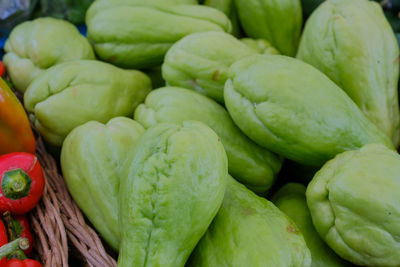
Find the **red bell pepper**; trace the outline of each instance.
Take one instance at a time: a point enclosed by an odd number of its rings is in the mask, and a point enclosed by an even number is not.
[[[17,259],[10,259],[12,260],[8,260],[4,266],[7,267],[42,267],[42,265],[38,262],[34,260],[30,259],[21,260]],[[4,265],[0,265],[1,266],[3,266]]]
[[[0,220],[0,246],[2,246],[8,243],[8,239],[7,232],[6,228],[2,220]],[[0,267],[5,266],[6,262],[6,257],[0,259]]]
[[[22,237],[27,238],[29,242],[29,247],[23,251],[28,258],[31,254],[33,247],[33,237],[30,228],[29,223],[26,217],[22,215],[15,215],[17,216],[13,216],[12,222],[15,233],[17,238]]]
[[[23,152],[16,152],[0,156],[0,212],[10,211],[13,214],[24,214],[30,211],[37,203],[40,199],[44,189],[45,182],[43,172],[40,164],[35,155]]]
[[[4,64],[0,61],[0,77],[2,77],[5,73],[5,68]]]
[[[0,247],[0,257],[3,257],[12,255],[19,251],[26,249],[29,245],[29,241],[25,238],[19,238],[15,240]],[[30,259],[26,259],[26,257],[24,253],[20,253],[22,254],[16,254],[20,257],[7,260],[4,265],[0,265],[2,267],[42,267],[42,265],[38,262],[34,260]]]

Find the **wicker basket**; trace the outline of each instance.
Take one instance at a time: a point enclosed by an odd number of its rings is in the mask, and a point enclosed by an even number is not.
[[[116,261],[105,249],[99,236],[86,222],[79,208],[70,195],[63,178],[60,174],[55,160],[46,150],[42,139],[39,137],[37,141],[37,156],[43,168],[46,180],[46,187],[42,198],[38,205],[30,214],[30,219],[33,231],[35,235],[35,248],[40,261],[46,267],[56,267],[60,266],[65,267],[69,266],[71,257],[78,259],[79,263],[74,263],[70,266],[91,266],[95,267],[110,266],[116,266]]]

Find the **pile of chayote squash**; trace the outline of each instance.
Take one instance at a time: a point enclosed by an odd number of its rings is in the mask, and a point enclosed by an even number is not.
[[[400,266],[400,155],[395,151],[400,143],[400,120],[397,88],[399,75],[399,50],[394,33],[379,4],[369,0],[327,0],[318,7],[303,24],[301,0],[208,0],[200,4],[193,0],[95,0],[86,13],[87,39],[70,23],[52,18],[41,18],[21,24],[14,28],[5,46],[4,63],[17,90],[24,93],[24,104],[37,130],[50,145],[61,147],[61,167],[70,192],[86,216],[111,248],[118,252],[118,267],[168,267],[191,266],[225,267],[292,266]],[[291,174],[291,179],[286,180],[281,173]]]

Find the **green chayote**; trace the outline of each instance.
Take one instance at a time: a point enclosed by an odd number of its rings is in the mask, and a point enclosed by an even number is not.
[[[194,5],[198,4],[198,1],[196,0],[167,0],[170,1],[177,4],[190,4]],[[165,2],[166,0],[158,0],[161,2]],[[145,1],[147,0],[143,0]]]
[[[133,148],[140,135],[144,132],[144,128],[138,123],[128,118],[122,117],[118,117],[111,120],[105,125],[95,121],[88,122],[76,128],[68,135],[63,144],[61,155],[61,165],[65,181],[72,196],[78,205],[89,219],[96,229],[113,249],[118,250],[119,244],[118,209],[118,204],[119,188],[122,169],[127,155]]]
[[[221,11],[230,18],[232,25],[232,35],[237,36],[237,37],[241,35],[241,32],[239,18],[235,7],[234,0],[204,0],[204,5],[212,7],[217,9]]]
[[[293,221],[267,200],[259,197],[229,177],[223,203],[212,223],[192,254],[188,266],[191,267],[209,267],[213,266],[224,267],[257,267],[268,266],[291,267],[301,267],[311,266],[311,256],[303,237]]]
[[[128,156],[125,170],[121,180],[119,222],[121,234],[121,242],[118,263],[118,267],[144,266],[183,267],[190,254],[207,229],[222,203],[228,174],[227,158],[223,147],[216,134],[208,127],[201,122],[191,121],[186,121],[179,124],[159,124],[149,129],[140,137],[132,151]]]
[[[172,87],[165,87],[151,92],[146,98],[145,103],[138,106],[135,112],[135,119],[139,122],[146,128],[150,127],[159,123],[170,122],[178,123],[188,120],[195,120],[203,122],[216,132],[225,148],[228,158],[229,172],[239,181],[254,191],[260,194],[265,192],[272,186],[276,175],[280,169],[282,161],[279,157],[265,149],[258,146],[245,136],[236,126],[225,109],[214,101],[202,95],[187,89]]]
[[[66,21],[48,17],[49,18],[39,18],[32,21],[23,22],[13,29],[5,45],[4,49],[6,53],[3,60],[12,81],[15,86],[20,92],[24,92],[34,78],[47,69],[54,65],[71,60],[84,59],[94,59],[94,54],[91,46],[87,39],[81,35],[74,25]]]
[[[330,0],[320,5],[307,22],[298,53],[298,58],[314,66],[323,72],[348,94],[372,122],[391,138],[396,147],[400,144],[400,122],[397,85],[399,77],[399,66],[398,62],[399,50],[395,36],[378,3],[365,0]]]
[[[332,249],[343,258],[361,266],[400,266],[400,155],[393,151],[381,145],[374,144],[365,146],[359,150],[346,152],[338,155],[332,160],[325,164],[322,169],[318,172],[308,186],[306,194],[308,207],[309,207],[314,225],[319,234]]]
[[[101,59],[122,67],[131,68],[145,68],[157,66],[162,63],[165,54],[171,45],[183,37],[194,32],[213,31],[231,31],[231,24],[228,18],[221,12],[213,8],[197,5],[180,5],[164,3],[162,1],[124,0],[97,0],[92,5],[87,12],[86,21],[88,28],[88,37],[92,41],[96,53]]]
[[[236,5],[242,27],[247,35],[252,38],[262,38],[267,40],[283,54],[290,56],[294,56],[296,53],[300,37],[302,25],[302,13],[300,0],[234,0]]]
[[[316,231],[312,222],[311,215],[307,205],[305,193],[307,188],[302,184],[290,183],[283,186],[273,197],[272,202],[283,212],[293,220],[303,235],[307,245],[310,250],[312,259],[311,267],[337,267],[350,266],[350,265],[338,257],[321,239]]]
[[[223,91],[224,85],[228,77],[228,70],[231,64],[240,59],[252,55],[257,54],[258,51],[244,44],[231,35],[221,32],[203,32],[189,35],[185,37],[173,45],[167,52],[162,68],[162,74],[168,85],[173,86],[178,86],[195,90],[212,98],[223,103]]]
[[[80,60],[67,62],[51,67],[35,79],[30,85],[24,95],[25,107],[30,113],[36,127],[42,136],[50,143],[60,147],[64,139],[71,130],[84,123],[93,120],[105,123],[113,117],[122,116],[130,116],[138,104],[142,102],[151,89],[150,79],[143,73],[133,70],[124,70],[103,62],[87,60]]]
[[[245,38],[241,38],[240,41],[250,47],[256,50],[261,54],[267,54],[276,55],[280,54],[278,50],[274,47],[271,44],[271,43],[264,39],[257,39]]]
[[[299,60],[284,56],[274,55],[256,55],[240,60],[231,66],[228,80],[225,85],[225,104],[232,118],[243,132],[261,146],[292,160],[308,165],[320,165],[343,151],[357,149],[368,143],[381,143],[393,148],[392,144],[388,137],[366,118],[359,108],[339,87],[323,74],[313,67]]]

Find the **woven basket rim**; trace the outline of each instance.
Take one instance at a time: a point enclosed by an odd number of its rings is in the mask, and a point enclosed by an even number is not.
[[[97,233],[91,226],[87,224],[81,211],[69,193],[67,186],[52,155],[47,151],[42,138],[38,136],[37,143],[37,156],[42,166],[45,176],[46,184],[44,193],[40,202],[30,214],[30,218],[33,231],[35,235],[35,248],[38,253],[43,266],[48,267],[60,266],[64,267],[68,267],[69,245],[74,247],[75,251],[79,253],[84,265],[94,267],[106,266],[115,267],[117,266],[116,260],[106,251],[101,239]]]

